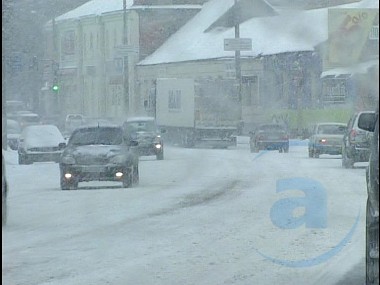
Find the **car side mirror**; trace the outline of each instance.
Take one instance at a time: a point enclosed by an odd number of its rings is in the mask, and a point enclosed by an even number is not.
[[[136,147],[134,146],[138,146],[138,141],[134,140],[130,140],[129,142],[129,146]]]
[[[60,143],[59,142],[58,148],[60,149],[64,149],[66,147],[66,143],[64,142]]]

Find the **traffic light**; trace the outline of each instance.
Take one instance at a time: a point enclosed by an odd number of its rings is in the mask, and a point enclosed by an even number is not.
[[[52,91],[54,92],[58,92],[60,88],[59,87],[58,81],[56,77],[55,77],[53,81],[52,87]]]
[[[52,62],[52,67],[54,78],[53,80],[52,91],[56,93],[59,91],[60,87],[58,83],[58,75],[59,67],[59,63],[55,61]]]
[[[54,92],[58,92],[59,90],[59,86],[57,84],[53,84],[52,89]]]

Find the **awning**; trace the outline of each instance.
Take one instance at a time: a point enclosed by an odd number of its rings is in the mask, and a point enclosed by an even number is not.
[[[351,76],[357,74],[366,74],[370,68],[374,67],[379,65],[379,59],[376,59],[346,67],[341,67],[328,70],[325,71],[321,73],[320,78],[330,77],[335,76],[333,77],[338,77],[342,75],[349,75]]]

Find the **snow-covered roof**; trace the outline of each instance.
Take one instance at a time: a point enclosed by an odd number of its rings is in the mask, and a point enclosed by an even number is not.
[[[116,11],[123,10],[123,1],[119,0],[92,0],[60,16],[56,17],[56,21],[66,20],[85,16],[94,15],[99,15],[103,13]],[[133,4],[133,0],[126,0],[126,4],[127,8],[131,7]]]
[[[370,68],[374,67],[375,65],[379,66],[379,59],[373,59],[375,60],[371,60],[364,62],[358,63],[358,64],[346,67],[340,67],[327,70],[321,73],[320,78],[323,78],[327,76],[332,76],[336,77],[340,75],[349,74],[353,75],[356,74],[366,74]]]
[[[254,18],[240,24],[240,38],[252,38],[252,51],[241,51],[241,57],[254,57],[261,54],[266,55],[288,52],[301,51],[310,51],[314,50],[315,46],[327,40],[328,38],[328,8],[322,8],[311,10],[296,10],[288,9],[278,10],[279,15],[270,17]],[[234,38],[234,27],[230,28],[216,28],[208,32],[204,31],[210,26],[234,4],[234,0],[211,0],[204,4],[202,10],[173,35],[159,48],[152,54],[138,63],[144,65],[222,58],[235,56],[233,51],[224,51],[224,39],[229,38]],[[378,8],[378,2],[374,0],[362,0],[364,1],[338,6],[340,8]]]
[[[92,0],[66,13],[56,17],[55,21],[60,21],[79,18],[94,15],[100,15],[106,13],[119,11],[123,10],[123,0]],[[199,5],[133,5],[134,0],[126,0],[126,9],[130,10],[131,9],[181,9],[199,9],[203,6]]]

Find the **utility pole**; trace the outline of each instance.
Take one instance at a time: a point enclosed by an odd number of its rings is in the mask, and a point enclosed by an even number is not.
[[[236,78],[238,82],[238,97],[240,104],[242,100],[241,91],[241,74],[240,49],[236,49],[238,50],[235,50],[235,62],[236,74]],[[239,39],[240,37],[239,17],[237,9],[237,0],[234,0],[235,10],[234,14],[235,26],[234,25],[235,31],[235,39]]]
[[[128,73],[129,67],[128,69],[129,64],[128,55],[123,54],[123,59],[123,95],[126,105],[128,115],[129,115],[130,109],[129,86],[128,77]],[[127,23],[126,6],[127,8],[126,0],[123,0],[123,46],[126,47],[128,43],[127,27]]]
[[[2,43],[3,41],[2,48],[2,149],[6,150],[7,148],[7,128],[6,111],[7,113],[6,102],[7,93],[6,86],[6,63],[7,55],[5,45],[5,40],[8,40],[7,33],[8,35],[8,31],[7,27],[9,26],[7,22],[8,18],[8,12],[7,8],[8,4],[5,0],[2,0],[2,25],[3,29],[2,36]]]
[[[243,126],[241,125],[242,121],[242,93],[241,95],[242,89],[241,66],[240,57],[240,49],[236,49],[235,52],[235,66],[236,78],[238,85],[238,93],[239,113],[239,121],[238,131],[239,135],[241,135],[242,129]],[[237,0],[234,0],[234,7],[235,5],[234,14],[234,19],[235,23],[234,27],[235,33],[234,35],[236,40],[240,38],[240,33],[239,18],[237,6]]]

